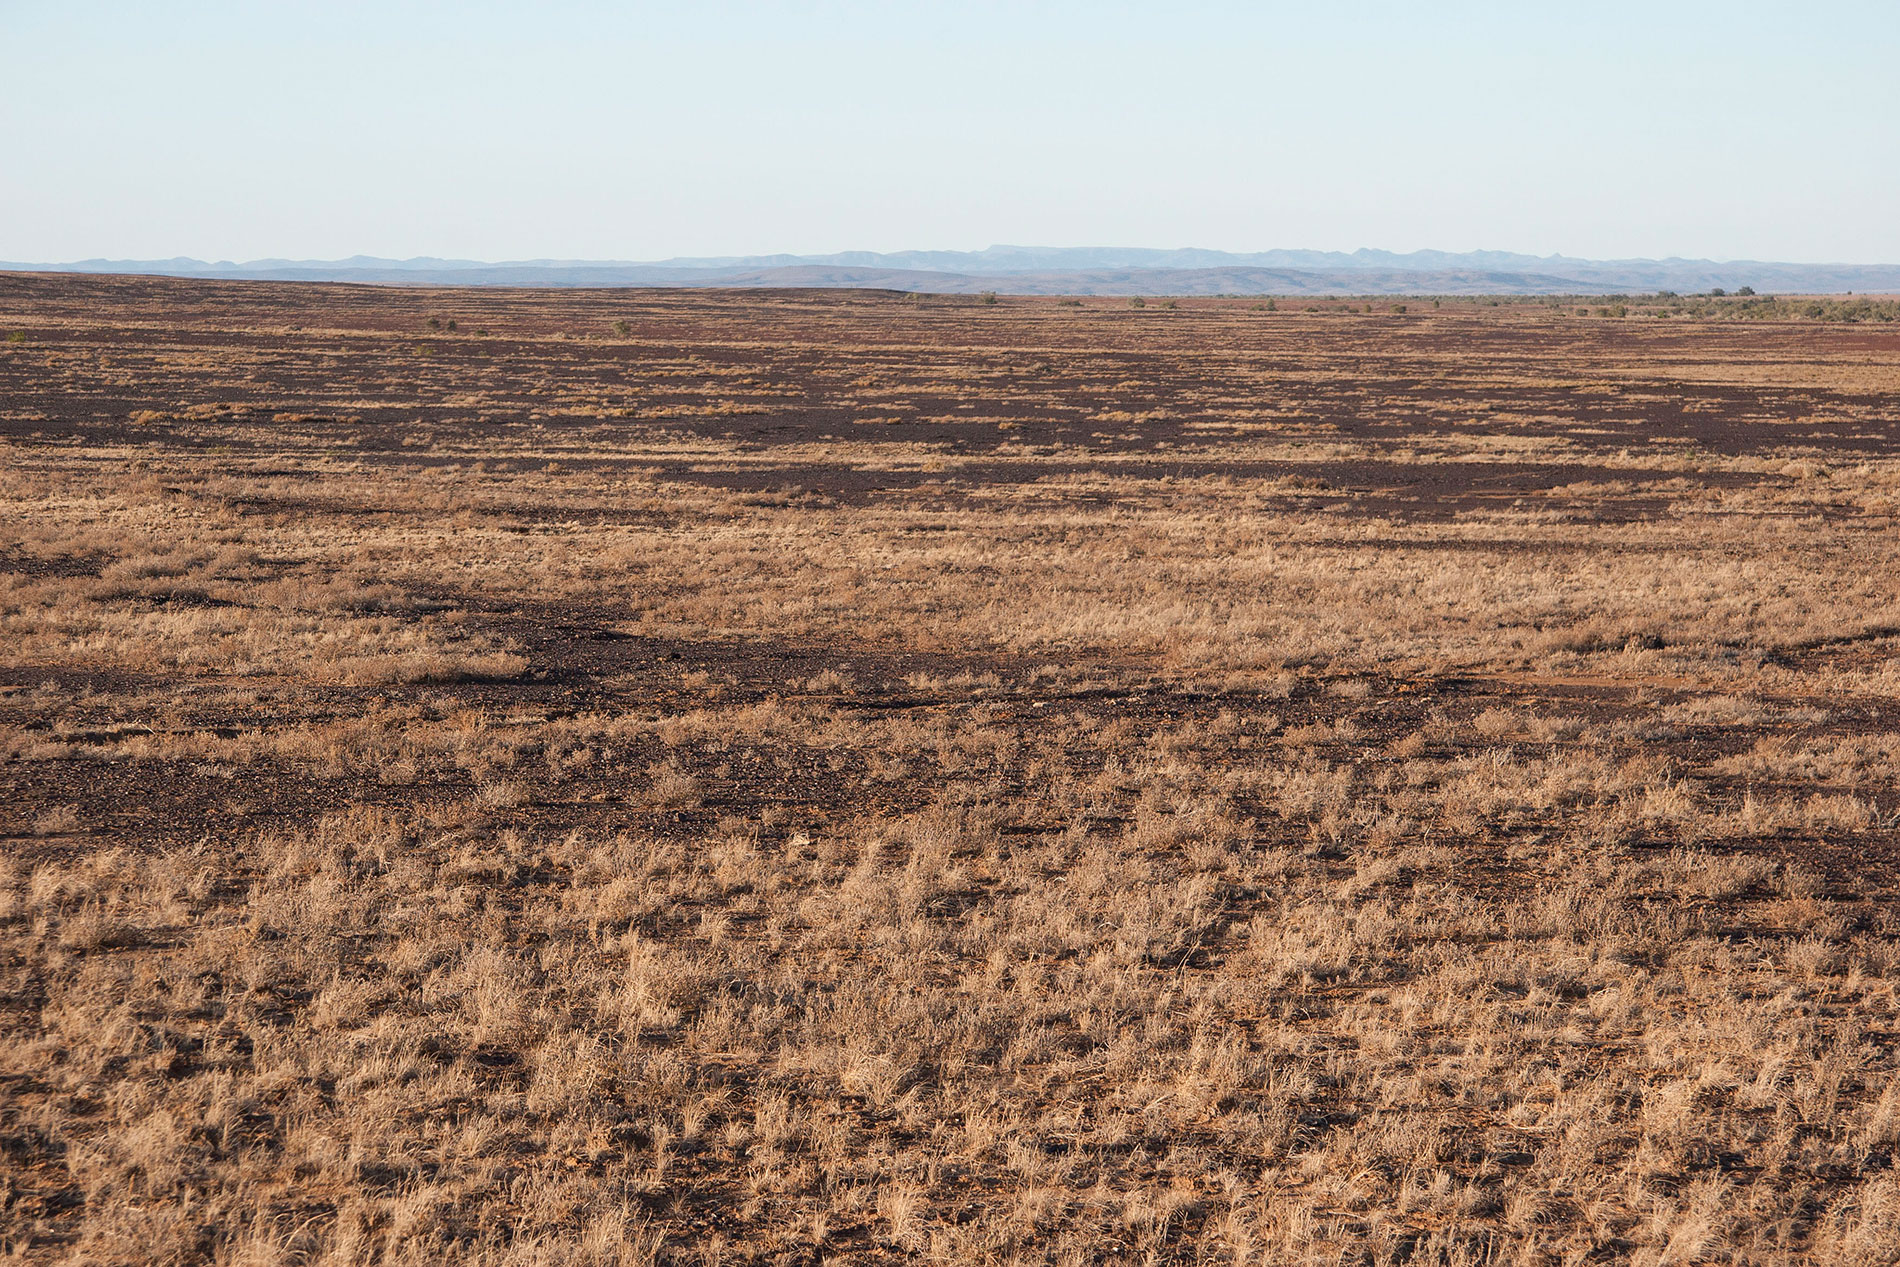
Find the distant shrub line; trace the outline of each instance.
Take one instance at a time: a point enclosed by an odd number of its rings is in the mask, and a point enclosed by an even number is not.
[[[1667,292],[1643,296],[1607,296],[1598,306],[1579,308],[1579,315],[1712,318],[1759,320],[1806,320],[1847,323],[1900,321],[1900,299],[1880,299],[1864,297],[1819,297],[1785,298],[1754,295],[1752,291],[1729,296],[1718,291],[1706,296],[1682,296]]]

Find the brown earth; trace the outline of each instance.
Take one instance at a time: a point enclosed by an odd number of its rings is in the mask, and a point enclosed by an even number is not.
[[[1893,1262],[1899,1221],[1900,594],[1899,341],[1842,323],[1586,318],[1540,302],[1070,303],[827,292],[458,291],[0,275],[0,732],[1,1242],[23,1261],[820,1261]]]

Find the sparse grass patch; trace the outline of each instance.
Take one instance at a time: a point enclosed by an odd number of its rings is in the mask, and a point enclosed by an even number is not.
[[[1624,322],[1577,321],[1563,305],[1436,300],[1414,320],[1342,320],[1405,305],[1158,301],[1166,321],[1045,299],[330,289],[77,278],[8,281],[0,317],[71,360],[2,356],[0,656],[0,1202],[9,1254],[36,1262],[1893,1263],[1900,1220],[1900,1020],[1892,514],[1900,486],[1887,432],[1900,381],[1851,322],[1651,321],[1629,296]],[[461,342],[444,310],[497,338]]]

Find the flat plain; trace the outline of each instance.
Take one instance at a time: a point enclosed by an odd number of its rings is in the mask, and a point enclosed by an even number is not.
[[[1582,1263],[1892,1263],[1900,1254],[1900,425],[1900,326],[1701,306],[1669,316],[1543,301],[994,300],[871,293],[435,290],[6,275],[0,295],[0,1252],[29,1263]]]

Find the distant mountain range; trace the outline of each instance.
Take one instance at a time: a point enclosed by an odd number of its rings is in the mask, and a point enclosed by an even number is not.
[[[541,259],[498,263],[425,257],[403,260],[359,256],[333,261],[264,259],[240,263],[195,260],[87,260],[62,264],[0,263],[0,270],[146,274],[224,279],[294,280],[424,285],[603,287],[851,287],[946,293],[1175,295],[1236,294],[1290,296],[1382,294],[1597,294],[1751,288],[1763,293],[1900,292],[1900,266],[1671,259],[1594,260],[1490,251],[1396,253],[1365,249],[1349,253],[1296,250],[1238,253],[1198,249],[992,247],[979,251],[840,252],[835,254],[677,258],[651,262]]]

